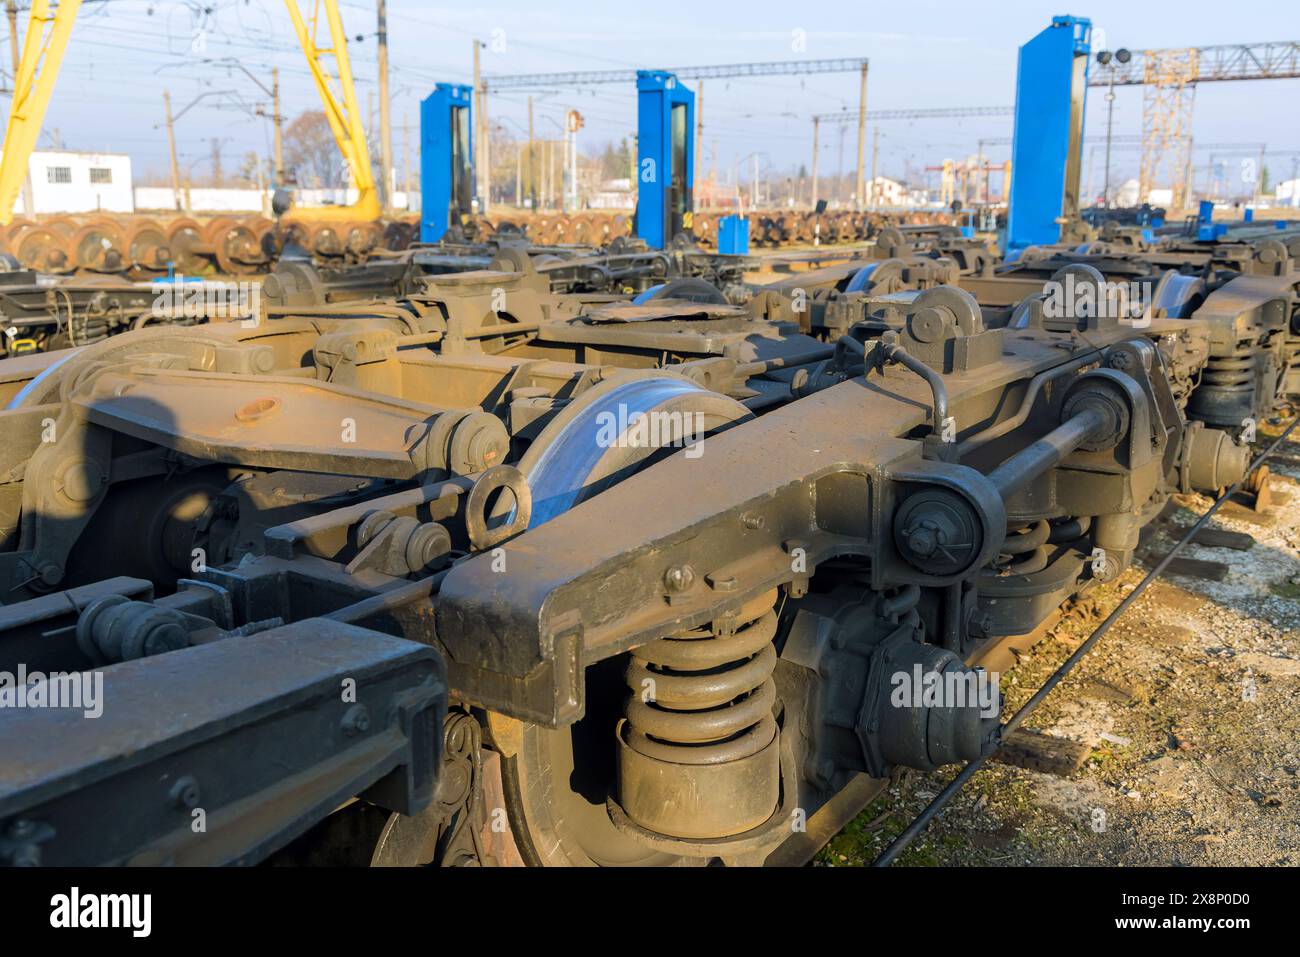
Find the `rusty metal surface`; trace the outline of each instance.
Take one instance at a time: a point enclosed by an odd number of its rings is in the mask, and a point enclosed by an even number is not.
[[[802,860],[898,766],[927,768],[982,752],[984,724],[925,709],[905,717],[881,710],[892,660],[952,669],[1050,618],[1061,602],[1127,567],[1141,527],[1173,491],[1207,470],[1191,461],[1195,448],[1216,449],[1213,472],[1234,470],[1233,437],[1186,418],[1211,363],[1211,314],[1134,326],[1101,316],[1046,316],[1044,289],[1064,251],[994,275],[979,249],[947,235],[892,230],[866,254],[764,286],[724,291],[693,275],[689,302],[667,295],[629,304],[622,283],[660,283],[655,258],[624,246],[600,264],[576,246],[539,268],[524,249],[499,245],[487,268],[412,276],[417,251],[402,268],[283,269],[279,300],[260,322],[138,329],[49,359],[25,358],[0,373],[12,407],[0,413],[0,584],[18,604],[0,612],[0,651],[84,667],[106,657],[107,672],[216,688],[259,660],[241,651],[290,634],[300,656],[344,627],[358,651],[445,662],[449,716],[437,810],[391,821],[373,860],[482,864],[513,847],[526,863],[745,864]],[[299,773],[277,782],[236,775],[260,796],[234,813],[232,834],[271,833],[254,857],[318,820],[323,795],[370,798],[402,811],[400,789],[375,792],[355,774],[384,764],[385,743],[363,753],[316,737]],[[674,436],[601,446],[594,418],[613,401],[634,414],[698,412],[707,436],[683,449]],[[231,702],[226,755],[267,734],[274,750],[290,738],[246,724],[298,671],[267,659],[265,680]],[[1262,259],[1230,253],[1247,270],[1212,293],[1241,313],[1265,293],[1285,302],[1294,284]],[[194,860],[243,859],[233,837],[194,851],[137,833],[122,840]],[[186,738],[164,704],[161,717],[122,719],[168,751]],[[484,849],[485,791],[505,796],[510,837]],[[704,789],[750,796],[718,814],[691,813],[685,795]],[[796,805],[810,813],[816,832],[776,852],[786,813]],[[75,749],[51,749],[48,776],[74,780],[88,761]],[[645,680],[662,681],[678,708],[627,701]],[[255,258],[234,224],[210,226],[228,256]],[[713,715],[721,674],[736,680],[728,723]],[[115,754],[129,738],[127,726],[105,726],[97,747]],[[101,556],[117,551],[120,579],[104,579]],[[547,484],[545,460],[572,471]],[[595,447],[561,455],[575,434]],[[664,673],[661,656],[688,656]]]

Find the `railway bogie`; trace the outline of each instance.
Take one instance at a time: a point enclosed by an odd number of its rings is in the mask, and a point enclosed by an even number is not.
[[[0,776],[0,822],[27,837],[0,846],[12,863],[307,860],[346,831],[352,856],[375,863],[668,865],[794,863],[812,852],[807,832],[823,833],[902,768],[933,769],[986,756],[999,743],[997,680],[975,662],[1001,639],[1033,630],[1059,606],[1119,577],[1134,561],[1140,533],[1175,493],[1233,486],[1249,465],[1242,420],[1270,414],[1292,389],[1297,279],[1287,248],[1259,244],[1173,265],[1146,250],[1040,251],[996,271],[986,251],[942,232],[887,230],[867,254],[764,285],[743,281],[741,265],[683,247],[659,254],[618,239],[603,251],[505,242],[443,244],[341,268],[287,257],[265,285],[265,313],[246,321],[137,329],[78,349],[9,359],[1,433],[0,668],[99,673],[126,705],[113,722],[82,729],[85,747],[48,749],[33,771]],[[86,801],[129,801],[138,827],[86,831]],[[1115,315],[1095,305],[1121,276],[1147,308]],[[34,749],[66,732],[62,719],[29,713],[22,732]],[[179,826],[195,806],[223,825],[205,838]],[[148,749],[122,762],[124,743],[149,711]],[[223,706],[194,712],[180,705],[200,681]],[[1066,283],[1095,306],[1061,312],[1055,297]],[[357,694],[340,701],[329,687],[351,677]]]

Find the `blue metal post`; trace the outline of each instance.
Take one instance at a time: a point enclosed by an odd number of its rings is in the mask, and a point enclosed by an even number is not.
[[[728,215],[718,220],[717,249],[720,254],[727,255],[748,255],[749,249],[749,221],[744,217],[737,215]]]
[[[1060,219],[1075,215],[1079,204],[1079,180],[1091,28],[1089,19],[1061,15],[1019,50],[1007,250],[1020,250],[1028,246],[1060,241]]]
[[[694,96],[673,74],[662,71],[638,71],[638,143],[636,233],[652,248],[663,249],[677,232],[691,229],[693,224]]]
[[[422,101],[420,116],[421,211],[420,242],[432,243],[440,240],[451,225],[460,223],[472,210],[474,192],[471,99],[471,86],[460,84],[438,83],[431,94]]]

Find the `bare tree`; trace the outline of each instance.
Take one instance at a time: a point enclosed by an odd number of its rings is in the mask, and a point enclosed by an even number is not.
[[[301,186],[316,188],[331,188],[343,185],[343,162],[324,111],[304,111],[290,123],[284,132],[284,154],[290,180]]]

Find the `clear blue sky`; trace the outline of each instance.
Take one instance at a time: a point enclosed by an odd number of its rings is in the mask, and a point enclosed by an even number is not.
[[[505,37],[505,52],[483,51],[484,74],[707,64],[866,55],[871,61],[869,109],[1010,105],[1013,101],[1016,48],[1061,12],[1091,17],[1109,47],[1167,47],[1300,39],[1300,18],[1289,4],[1222,3],[1208,1],[1162,2],[1099,0],[1076,7],[1019,0],[980,3],[915,0],[888,3],[701,2],[607,3],[500,0],[456,6],[412,0],[389,0],[396,161],[401,164],[403,118],[411,123],[413,152],[419,101],[438,80],[468,82],[471,70],[471,38]],[[167,171],[160,91],[169,88],[177,110],[203,92],[233,91],[251,106],[265,98],[245,74],[215,61],[234,58],[262,77],[279,66],[286,116],[318,106],[315,92],[281,0],[85,0],[47,118],[46,134],[57,128],[64,147],[129,152],[138,176]],[[716,146],[719,167],[727,170],[756,150],[773,169],[787,170],[810,162],[810,114],[857,107],[857,76],[848,74],[713,81],[705,89],[705,163]],[[1196,93],[1195,137],[1203,142],[1267,142],[1272,150],[1300,149],[1300,125],[1295,120],[1300,80],[1205,84]],[[890,175],[974,153],[977,139],[1011,135],[1009,117],[952,121],[882,121],[881,169]],[[188,112],[176,126],[182,166],[206,175],[213,137],[220,138],[227,171],[249,150],[270,154],[270,124],[239,109],[227,97],[211,97]],[[541,95],[537,107],[539,132],[550,133],[567,108],[578,108],[588,119],[582,135],[586,150],[630,133],[634,125],[634,94],[620,87],[598,87]],[[363,110],[375,83],[375,4],[369,0],[341,0],[351,48]],[[1116,94],[1116,134],[1140,133],[1141,89],[1131,87]],[[526,120],[525,93],[493,95],[491,118],[510,127]],[[824,127],[821,169],[834,174],[841,164],[839,133]],[[1088,110],[1089,136],[1097,143],[1104,128],[1104,101],[1093,89]],[[1136,172],[1138,153],[1118,150],[1114,163],[1121,176]],[[843,137],[844,170],[853,165],[856,130],[849,127]],[[1289,157],[1272,161],[1274,179],[1291,173]],[[791,49],[796,29],[807,39],[803,54]],[[195,52],[192,39],[201,28],[205,48]],[[993,160],[1005,158],[1007,146],[987,150]]]

